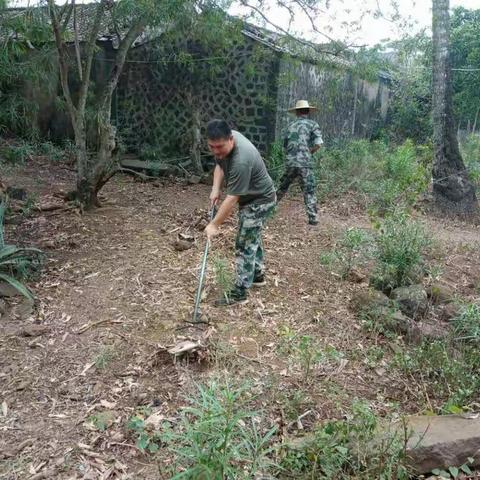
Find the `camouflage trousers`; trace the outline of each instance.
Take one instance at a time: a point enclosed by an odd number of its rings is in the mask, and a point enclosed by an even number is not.
[[[317,220],[317,209],[316,186],[316,179],[312,168],[306,167],[289,167],[288,165],[286,171],[280,181],[280,185],[277,191],[277,197],[279,202],[286,193],[292,182],[298,177],[299,179],[300,185],[304,195],[304,201],[307,215],[309,220]]]
[[[235,243],[236,287],[250,288],[253,282],[254,277],[264,274],[264,251],[262,238],[261,236],[263,227],[266,221],[273,213],[276,205],[277,201],[259,205],[254,204],[243,207],[239,211],[239,222],[237,235]]]

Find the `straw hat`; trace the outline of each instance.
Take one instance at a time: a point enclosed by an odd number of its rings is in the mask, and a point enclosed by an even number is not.
[[[293,107],[288,110],[289,112],[293,112],[297,110],[302,109],[317,110],[317,107],[311,106],[309,104],[307,100],[298,100],[296,103],[295,107]]]

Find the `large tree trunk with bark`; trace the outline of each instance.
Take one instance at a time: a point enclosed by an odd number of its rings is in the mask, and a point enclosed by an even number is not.
[[[459,149],[453,117],[451,71],[449,53],[449,0],[432,0],[433,54],[433,109],[434,143],[433,189],[435,204],[440,211],[450,215],[471,216],[478,213],[478,206],[474,186],[469,180]]]

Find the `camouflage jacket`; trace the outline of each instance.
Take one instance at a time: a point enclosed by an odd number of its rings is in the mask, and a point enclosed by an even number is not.
[[[286,150],[287,161],[287,165],[291,167],[312,167],[312,155],[310,150],[315,146],[323,144],[320,128],[316,122],[306,117],[300,117],[288,126],[284,140],[284,146]]]

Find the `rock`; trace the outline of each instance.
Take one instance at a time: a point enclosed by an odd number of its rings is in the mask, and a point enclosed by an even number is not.
[[[12,199],[18,200],[22,200],[23,201],[27,199],[27,192],[24,188],[20,188],[11,186],[8,186],[6,190],[7,195]]]
[[[460,314],[461,307],[458,305],[454,303],[447,303],[449,304],[440,305],[437,310],[439,318],[443,321],[448,322],[449,322]]]
[[[18,336],[33,337],[40,336],[46,333],[50,330],[50,328],[44,325],[32,324],[33,325],[28,325],[19,330]]]
[[[112,441],[120,443],[124,441],[125,437],[123,433],[118,431],[112,434],[111,439]]]
[[[34,302],[32,299],[23,297],[22,301],[13,307],[12,311],[12,315],[22,319],[26,319],[32,315],[34,308]]]
[[[467,418],[461,415],[448,415],[444,416],[415,416],[407,418],[407,432],[411,432],[407,445],[407,458],[412,468],[419,474],[430,472],[434,469],[447,469],[451,466],[458,466],[468,463],[468,457],[475,459],[471,467],[480,465],[480,418]]]
[[[193,184],[197,184],[201,182],[202,178],[200,176],[196,175],[192,175],[187,178],[188,183]]]
[[[351,300],[350,304],[353,310],[358,313],[374,310],[380,307],[388,307],[392,304],[390,300],[384,293],[372,289],[365,291],[355,292]]]
[[[55,240],[51,239],[49,239],[41,242],[39,246],[40,248],[45,250],[48,249],[54,249],[56,245],[56,244]]]
[[[428,310],[429,306],[427,293],[422,285],[410,285],[412,286],[400,287],[392,291],[391,298],[396,301],[401,311],[405,314],[415,319],[419,318],[425,315]]]
[[[199,231],[201,231],[205,230],[206,226],[208,225],[209,221],[205,219],[201,219],[197,224],[195,228]]]
[[[426,291],[428,296],[432,303],[437,305],[440,304],[445,304],[450,303],[454,301],[454,297],[451,292],[451,289],[446,286],[439,283],[435,283],[427,287]]]
[[[0,281],[0,297],[9,297],[20,296],[21,294],[11,285],[9,283]]]
[[[413,320],[403,314],[400,310],[397,310],[392,312],[390,311],[388,312],[388,316],[387,318],[392,330],[395,332],[408,335],[412,327]]]
[[[189,249],[193,246],[193,242],[185,240],[179,239],[178,239],[174,242],[173,246],[176,251],[184,251]]]
[[[347,277],[347,280],[353,283],[362,283],[366,278],[366,276],[362,273],[355,269],[351,269],[348,273]]]
[[[436,322],[435,323],[423,321],[417,322],[412,322],[411,327],[407,335],[407,340],[412,343],[419,345],[425,340],[438,340],[446,338],[448,336],[449,332],[448,326],[444,323]]]

